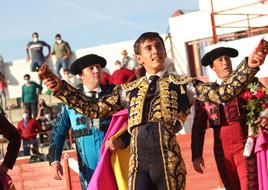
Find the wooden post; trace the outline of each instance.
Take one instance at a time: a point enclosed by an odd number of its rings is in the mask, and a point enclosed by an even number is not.
[[[65,178],[66,190],[72,190],[71,179],[70,172],[69,163],[68,161],[69,157],[67,153],[65,154],[64,155],[64,172],[65,176],[64,174]]]

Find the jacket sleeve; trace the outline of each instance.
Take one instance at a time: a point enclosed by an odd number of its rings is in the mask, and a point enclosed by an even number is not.
[[[247,59],[245,58],[240,64],[237,68],[227,79],[223,81],[221,85],[211,85],[211,83],[202,83],[201,81],[195,80],[193,85],[196,89],[197,100],[204,102],[204,101],[208,101],[217,104],[225,103],[229,101],[236,96],[253,80],[255,75],[259,70],[259,68],[249,68],[247,63]]]
[[[61,101],[75,110],[79,113],[89,117],[92,118],[103,118],[109,116],[110,116],[114,113],[122,109],[123,109],[122,103],[121,102],[121,98],[120,94],[123,94],[122,89],[120,85],[115,87],[112,93],[106,95],[98,99],[92,99],[92,98],[85,95],[75,88],[69,84],[67,82],[63,81],[63,88],[58,92],[53,94],[55,95],[55,96],[61,100]]]
[[[39,84],[35,82],[34,83],[35,87],[39,89],[40,89],[41,92],[43,88],[40,84]]]
[[[203,103],[198,101],[196,101],[194,105],[195,107],[195,114],[192,128],[191,141],[192,160],[196,159],[194,158],[202,157],[203,153],[203,149],[205,134],[207,126],[207,121],[208,117]]]
[[[21,135],[22,131],[21,129],[22,125],[22,122],[20,120],[17,125],[17,129],[20,135]]]
[[[49,151],[47,158],[48,158],[49,164],[50,164],[55,161],[60,161],[64,143],[65,142],[68,131],[71,127],[71,123],[69,115],[66,106],[63,106],[61,111],[58,116],[54,126],[53,126],[50,140]]]
[[[21,142],[21,138],[19,133],[17,129],[8,121],[4,115],[0,115],[0,133],[3,134],[4,137],[8,139],[9,142],[7,147],[7,151],[2,164],[7,167],[7,168],[12,169],[15,163],[20,147]]]

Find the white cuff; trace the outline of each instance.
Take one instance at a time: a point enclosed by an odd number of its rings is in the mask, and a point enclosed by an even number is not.
[[[54,164],[59,163],[61,162],[56,160],[52,162],[51,165],[52,166]]]

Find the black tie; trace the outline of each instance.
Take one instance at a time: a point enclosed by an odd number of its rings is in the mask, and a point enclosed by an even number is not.
[[[156,75],[153,75],[149,77],[149,83],[150,81],[148,88],[147,94],[146,94],[144,106],[143,111],[143,122],[146,122],[148,119],[148,115],[152,99],[155,97],[155,93],[157,88],[157,82],[160,78],[160,77]]]
[[[149,77],[150,82],[151,81],[148,88],[148,93],[147,94],[151,95],[155,94],[157,86],[157,81],[158,81],[160,77],[156,75],[153,75]]]
[[[91,95],[91,97],[94,101],[96,98],[96,96],[97,92],[95,91],[89,91]]]

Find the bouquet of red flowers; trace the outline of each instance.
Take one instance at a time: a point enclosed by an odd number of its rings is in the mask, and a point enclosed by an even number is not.
[[[268,93],[266,88],[262,86],[259,85],[259,83],[250,83],[248,86],[249,90],[246,91],[243,96],[244,96],[244,99],[246,99],[248,103],[247,103],[246,107],[248,111],[247,117],[248,135],[250,136],[254,136],[254,138],[257,134],[258,128],[254,123],[262,113],[268,106]]]
[[[259,83],[250,83],[248,86],[248,90],[243,93],[243,97],[247,102],[246,108],[248,112],[246,117],[247,121],[248,131],[248,138],[246,143],[244,152],[244,156],[249,156],[251,153],[253,149],[254,139],[258,134],[258,130],[259,126],[254,123],[258,118],[264,114],[264,112],[267,112],[268,104],[268,92],[266,88]]]

